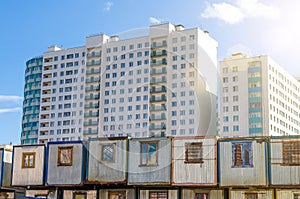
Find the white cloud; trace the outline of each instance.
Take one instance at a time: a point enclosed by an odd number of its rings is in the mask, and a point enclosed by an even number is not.
[[[21,110],[21,108],[19,107],[15,107],[17,108],[12,108],[0,109],[0,114],[3,113],[16,112],[22,111]]]
[[[161,19],[153,18],[155,17],[150,17],[149,20],[151,24],[159,24],[163,21]]]
[[[113,5],[113,2],[108,1],[108,2],[105,3],[105,7],[103,8],[107,11],[111,11],[110,10]]]
[[[9,101],[17,103],[22,101],[24,99],[22,97],[18,96],[12,96],[4,95],[0,95],[0,102],[3,101]]]
[[[205,18],[217,18],[224,21],[225,22],[231,24],[235,24],[241,22],[246,18],[257,18],[262,17],[271,18],[275,18],[279,17],[280,11],[279,13],[279,9],[274,6],[261,3],[259,0],[234,0],[236,1],[232,4],[230,4],[225,2],[217,3],[211,4],[213,5],[208,4],[206,9],[204,11],[201,16]]]

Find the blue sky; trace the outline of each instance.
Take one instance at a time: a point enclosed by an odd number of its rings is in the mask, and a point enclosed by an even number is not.
[[[264,54],[269,55],[293,75],[300,76],[298,60],[300,43],[299,39],[300,32],[299,13],[300,2],[296,0],[211,0],[189,0],[185,1],[175,0],[154,0],[150,1],[140,0],[111,0],[107,1],[99,0],[27,0],[25,1],[2,1],[0,8],[0,41],[1,45],[0,62],[1,71],[0,76],[0,144],[19,143],[21,129],[22,105],[25,63],[30,58],[41,55],[46,51],[48,46],[56,44],[67,48],[84,45],[86,36],[98,33],[104,33],[112,35],[138,28],[145,28],[152,24],[163,22],[170,22],[176,24],[183,24],[186,28],[199,27],[209,31],[211,36],[219,42],[218,59],[221,60],[232,53],[241,51],[251,55],[257,55]]]

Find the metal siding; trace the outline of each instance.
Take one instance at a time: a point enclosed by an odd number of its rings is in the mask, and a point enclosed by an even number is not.
[[[133,189],[100,189],[99,191],[100,199],[108,199],[108,192],[111,192],[109,191],[113,192],[116,191],[114,192],[126,191],[126,199],[135,199],[135,190]]]
[[[270,156],[271,184],[274,185],[299,185],[300,183],[300,166],[285,166],[281,165],[282,161],[282,143],[283,139],[274,139],[270,141],[271,158]],[[300,141],[299,138],[298,141]]]
[[[167,138],[153,139],[134,139],[129,141],[129,156],[128,165],[129,163],[128,170],[128,184],[133,185],[162,184],[160,183],[166,184],[170,184],[171,159],[171,139]],[[158,166],[140,166],[140,141],[158,141]]]
[[[181,140],[183,139],[174,140],[173,151],[174,149],[174,160],[173,183],[177,184],[216,184],[215,180],[216,178],[215,168],[216,166],[216,146],[215,139],[207,139],[187,139]],[[200,164],[184,164],[185,158],[185,143],[191,143],[194,142],[202,142],[204,163]]]
[[[88,177],[88,181],[93,182],[104,182],[102,183],[109,182],[121,182],[126,180],[126,170],[127,158],[126,145],[127,141],[126,140],[122,140],[102,141],[92,140],[89,144],[89,156]],[[115,151],[115,161],[111,163],[109,162],[101,162],[101,144],[113,144],[115,143],[116,144]]]
[[[48,172],[47,179],[47,184],[52,185],[77,185],[82,183],[82,173],[83,155],[83,144],[81,143],[69,143],[67,144],[49,144],[48,147],[48,161],[47,174]],[[66,147],[68,146],[73,146],[73,157],[72,166],[57,166],[58,151],[58,147]]]
[[[255,190],[251,189],[252,190],[231,190],[229,196],[230,194],[230,199],[241,199],[245,198],[245,194],[248,193],[258,193],[258,199],[273,199],[273,191],[271,190],[258,190],[260,189]]]
[[[14,147],[13,166],[12,186],[18,186],[39,185],[43,185],[44,183],[44,164],[45,146],[24,146],[20,147]],[[22,153],[25,152],[34,152],[36,153],[35,160],[35,168],[22,169]]]
[[[181,199],[191,199],[195,198],[195,194],[198,193],[209,193],[209,198],[216,199],[223,199],[224,197],[223,190],[214,190],[198,189],[183,189],[182,191],[182,195]]]
[[[220,151],[219,155],[220,161],[219,165],[220,169],[220,186],[236,186],[259,185],[267,185],[266,165],[265,156],[265,146],[264,142],[252,141],[252,145],[253,155],[253,167],[249,168],[232,168],[232,143],[236,143],[236,141],[221,141],[220,144]],[[239,140],[242,142],[249,142],[249,140]]]

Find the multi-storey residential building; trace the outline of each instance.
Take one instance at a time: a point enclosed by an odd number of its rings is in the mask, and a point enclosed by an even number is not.
[[[26,63],[24,92],[23,109],[22,125],[21,142],[23,144],[34,144],[38,143],[38,135],[39,120],[40,100],[42,69],[43,57],[39,57],[28,60]]]
[[[220,127],[219,131],[221,136],[244,136],[279,135],[298,135],[300,132],[299,121],[300,108],[300,87],[299,82],[276,63],[272,59],[267,56],[261,56],[249,57],[238,53],[220,62],[220,112]]]
[[[62,49],[53,46],[48,48],[48,51],[43,56],[43,65],[41,89],[40,114],[39,115],[39,143],[42,143],[50,141],[64,141],[81,139],[82,138],[84,94],[85,76],[85,47],[81,47],[66,49]]]
[[[185,30],[182,25],[175,26],[169,23],[149,27],[147,35],[123,39],[118,36],[109,36],[102,34],[86,37],[86,46],[72,49],[62,49],[51,46],[43,56],[41,107],[39,133],[39,142],[46,142],[52,140],[68,140],[95,137],[104,137],[127,136],[135,137],[164,136],[208,135],[216,134],[216,104],[217,82],[217,42],[210,37],[208,33],[196,28]]]

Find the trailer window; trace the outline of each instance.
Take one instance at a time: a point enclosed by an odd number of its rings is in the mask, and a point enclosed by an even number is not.
[[[283,164],[286,165],[294,166],[296,165],[300,165],[300,142],[298,141],[284,141],[282,146],[283,150],[282,149],[283,155]]]
[[[209,199],[209,194],[207,193],[196,193],[195,198],[196,199]]]
[[[102,155],[101,160],[103,161],[114,162],[115,160],[115,144],[110,144],[106,145],[102,145],[101,150],[102,148]]]
[[[202,142],[199,142],[195,143],[185,143],[185,163],[203,163],[203,153]]]
[[[58,153],[57,166],[72,166],[73,156],[73,146],[68,146],[66,147],[58,147]]]
[[[36,153],[34,152],[25,152],[23,153],[22,154],[22,168],[35,168],[35,157]]]
[[[253,162],[252,147],[252,143],[250,142],[235,142],[237,143],[232,143],[232,167],[237,167],[241,168],[246,167],[253,167]]]
[[[258,199],[258,194],[256,193],[246,193],[245,195],[245,199]]]
[[[141,165],[147,166],[152,165],[157,165],[158,163],[158,143],[156,142],[142,142],[141,145]]]
[[[124,192],[109,192],[108,195],[108,199],[126,199],[126,193]]]
[[[294,193],[293,195],[293,199],[300,199],[300,193]]]
[[[160,191],[158,192],[150,192],[149,195],[149,199],[168,199],[168,192],[166,191]]]

